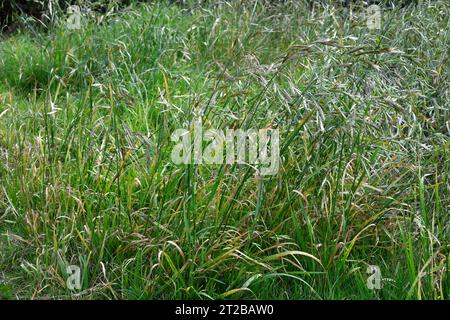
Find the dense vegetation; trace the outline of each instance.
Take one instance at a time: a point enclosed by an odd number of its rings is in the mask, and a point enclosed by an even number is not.
[[[449,257],[450,217],[450,136],[449,83],[450,4],[445,0],[383,11],[381,30],[368,30],[362,9],[349,10],[325,4],[311,11],[307,2],[291,0],[269,6],[257,1],[235,1],[199,6],[181,6],[164,2],[137,5],[85,18],[81,30],[67,29],[64,16],[55,19],[46,32],[18,31],[0,43],[0,298],[99,298],[130,299],[185,298],[196,299],[229,298],[318,299],[446,299],[450,297]],[[201,114],[204,128],[279,128],[281,136],[281,168],[276,176],[255,177],[253,168],[243,165],[176,165],[170,160],[172,131],[187,127]],[[67,265],[82,267],[82,290],[73,292],[66,287]],[[383,289],[371,291],[366,285],[368,265],[379,265],[383,278]]]

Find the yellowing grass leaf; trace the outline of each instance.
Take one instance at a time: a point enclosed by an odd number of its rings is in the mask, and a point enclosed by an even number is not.
[[[233,289],[226,292],[221,295],[220,295],[219,299],[222,299],[226,297],[236,293],[236,292],[245,291],[251,292],[253,295],[253,293],[250,289],[246,288],[235,288],[237,289]]]

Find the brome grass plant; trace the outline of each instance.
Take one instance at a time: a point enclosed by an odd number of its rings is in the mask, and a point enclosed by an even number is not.
[[[218,2],[207,4],[158,2],[131,6],[120,12],[113,11],[83,19],[82,29],[68,29],[63,16],[44,32],[19,31],[1,40],[0,49],[0,299],[446,299],[450,297],[449,259],[450,239],[450,142],[449,3],[444,0],[383,10],[381,29],[368,29],[363,8],[350,9],[325,2],[312,10],[306,1],[267,2],[254,0]],[[257,176],[249,165],[175,165],[171,160],[171,134],[178,128],[190,128],[197,117],[201,117],[204,128],[277,128],[280,133],[280,169],[275,176]],[[82,277],[81,290],[70,290],[66,285],[68,265],[79,265]],[[374,291],[367,287],[367,268],[372,265],[380,267],[382,288]]]

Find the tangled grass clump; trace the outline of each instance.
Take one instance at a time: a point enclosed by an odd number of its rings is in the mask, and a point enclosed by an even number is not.
[[[0,290],[0,298],[224,299],[449,299],[450,174],[449,73],[448,46],[450,42],[449,5],[445,0],[383,11],[381,30],[368,30],[362,10],[353,12],[325,4],[312,13],[306,1],[283,1],[274,6],[254,0],[181,7],[167,2],[133,5],[123,12],[88,20],[80,30],[71,30],[58,23],[45,33],[13,35],[0,44]],[[200,114],[204,128],[277,128],[280,132],[280,170],[276,175],[260,177],[247,165],[176,165],[169,159],[173,146],[171,135],[177,128],[188,128]],[[82,289],[76,293],[66,287],[68,264],[81,267]],[[373,291],[366,286],[367,266],[376,265],[381,269],[383,288]]]

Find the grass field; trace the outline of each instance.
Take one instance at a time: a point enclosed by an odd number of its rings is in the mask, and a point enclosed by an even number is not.
[[[122,11],[84,19],[81,29],[68,29],[62,17],[46,33],[33,28],[7,36],[0,45],[0,298],[7,299],[345,299],[450,299],[450,201],[450,42],[449,1],[440,0],[424,5],[382,10],[381,29],[369,29],[361,9],[350,14],[345,8],[325,5],[311,12],[307,5],[295,0],[272,6],[253,0],[201,6],[179,6],[162,2],[151,5],[135,5]],[[277,128],[280,133],[280,167],[276,175],[258,176],[250,165],[179,165],[171,162],[171,134],[178,128],[192,128],[193,120],[200,116],[204,128]],[[67,286],[69,264],[81,267],[81,290],[70,290]],[[369,265],[380,268],[382,289],[373,290],[367,286]]]

